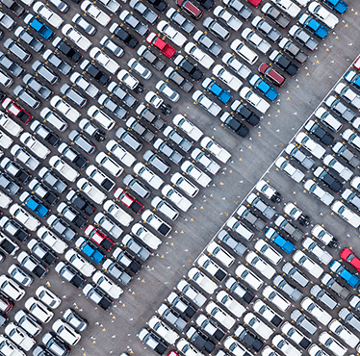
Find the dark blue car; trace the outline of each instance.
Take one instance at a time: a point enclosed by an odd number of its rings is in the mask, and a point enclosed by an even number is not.
[[[262,93],[267,98],[272,101],[274,101],[278,96],[278,92],[271,86],[266,83],[259,75],[255,74],[249,79],[250,86],[251,85]]]
[[[298,21],[302,26],[303,24],[304,28],[310,31],[320,38],[323,39],[327,36],[328,32],[328,29],[317,21],[312,17],[305,13],[299,17]]]
[[[348,6],[348,4],[342,0],[324,0],[325,5],[326,4],[337,12],[341,14],[342,14],[347,10]]]
[[[231,94],[227,91],[216,84],[214,80],[208,77],[203,80],[202,84],[201,84],[203,88],[207,90],[216,96],[221,102],[225,104],[228,103],[231,98]]]

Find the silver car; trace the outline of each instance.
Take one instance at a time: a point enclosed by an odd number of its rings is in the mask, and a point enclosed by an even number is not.
[[[333,297],[329,294],[322,288],[318,285],[314,285],[311,289],[310,292],[316,299],[320,301],[330,309],[332,310],[336,308],[338,304],[338,303],[334,297]]]
[[[286,263],[283,267],[282,270],[285,274],[291,278],[296,282],[303,288],[304,288],[309,284],[310,280],[301,272],[294,266],[290,263]]]
[[[274,279],[273,281],[275,286],[281,290],[286,294],[292,299],[296,302],[300,300],[303,295],[299,290],[295,288],[282,277],[283,276],[277,275]]]
[[[139,196],[145,199],[149,197],[151,192],[143,183],[131,175],[126,175],[123,180],[124,185],[125,185]]]
[[[127,145],[136,152],[140,151],[142,149],[143,145],[142,143],[131,134],[124,128],[120,127],[116,132],[116,137],[119,138],[120,141]]]
[[[162,158],[161,158],[156,154],[150,150],[148,150],[144,153],[143,158],[147,163],[151,165],[160,172],[165,175],[166,174],[170,172],[171,168],[167,163],[166,164]]]
[[[88,101],[86,97],[85,97],[68,84],[64,83],[60,88],[60,92],[69,99],[76,104],[81,108],[85,107]]]
[[[73,142],[80,148],[85,152],[90,155],[91,154],[96,150],[96,146],[79,132],[75,130],[74,130],[69,133],[68,138],[69,138],[71,142]]]
[[[315,334],[318,329],[317,325],[311,320],[307,317],[300,311],[296,309],[291,314],[291,318],[295,323],[301,327],[310,334],[313,335]]]
[[[41,105],[41,101],[38,99],[32,94],[24,88],[21,86],[19,85],[15,87],[13,91],[14,95],[26,104],[31,108],[35,110],[39,108]]]

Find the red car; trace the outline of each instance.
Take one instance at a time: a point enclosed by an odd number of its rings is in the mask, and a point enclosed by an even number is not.
[[[360,70],[360,58],[359,56],[353,64],[354,67],[358,70]]]
[[[11,114],[25,124],[25,125],[29,123],[33,116],[30,114],[20,106],[14,102],[11,98],[8,97],[3,100],[2,105],[2,106],[7,112]]]
[[[286,82],[286,78],[272,68],[269,64],[265,63],[264,63],[260,65],[258,69],[260,73],[264,75],[264,76],[275,84],[280,87]]]
[[[247,0],[250,4],[256,7],[258,7],[262,0]]]
[[[107,237],[107,236],[98,229],[92,225],[89,225],[85,230],[85,235],[89,237],[91,240],[104,249],[108,252],[113,248],[114,244],[114,242]]]
[[[165,55],[166,57],[170,59],[176,52],[176,49],[172,46],[164,41],[153,32],[151,32],[147,37],[146,39],[148,43],[149,43],[161,51],[161,53]]]
[[[189,0],[176,0],[176,5],[183,8],[189,15],[196,19],[200,19],[203,14],[203,11],[201,10],[194,4]]]
[[[359,272],[360,272],[360,260],[349,248],[345,248],[341,251],[340,256],[344,261],[345,261],[349,263]]]
[[[144,205],[142,204],[131,195],[128,193],[123,189],[119,187],[115,190],[114,195],[116,199],[122,203],[127,207],[137,214],[141,212],[144,207]]]

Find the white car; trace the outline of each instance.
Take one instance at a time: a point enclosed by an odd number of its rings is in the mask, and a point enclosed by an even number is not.
[[[302,267],[313,276],[318,279],[322,274],[324,272],[323,268],[313,261],[306,255],[302,252],[302,251],[298,250],[293,254],[293,260]]]
[[[36,231],[41,224],[41,222],[29,213],[21,206],[16,203],[9,208],[9,213],[18,221],[29,230],[32,231]]]
[[[245,323],[251,327],[262,339],[267,340],[268,340],[273,333],[274,331],[261,320],[258,318],[252,313],[247,313],[244,317],[244,323]]]
[[[88,116],[98,123],[105,129],[108,131],[112,130],[115,127],[116,123],[109,115],[105,114],[102,110],[98,108],[94,105],[92,105],[88,110],[87,112]]]
[[[164,182],[163,179],[162,179],[142,163],[138,162],[133,168],[134,173],[136,174],[149,184],[151,187],[157,190],[161,187]]]
[[[221,166],[216,162],[207,156],[203,151],[198,148],[195,148],[191,153],[191,158],[193,158],[196,162],[200,164],[208,171],[214,175],[218,173],[221,168]]]
[[[52,328],[53,330],[56,334],[58,336],[64,341],[68,344],[72,346],[76,345],[80,340],[81,339],[81,335],[71,326],[65,322],[60,319],[58,319],[53,323]]]
[[[308,179],[304,184],[304,188],[310,193],[312,194],[326,205],[328,206],[333,202],[334,198],[334,196],[329,193],[319,186],[317,183],[310,179]]]
[[[250,28],[246,28],[242,31],[241,35],[244,40],[245,40],[262,53],[266,55],[271,48],[271,46],[269,42],[268,42],[256,33],[256,31]]]
[[[206,297],[191,285],[186,281],[182,278],[179,283],[177,285],[177,289],[193,302],[195,304],[200,307],[203,306],[207,299]]]
[[[11,147],[10,152],[10,153],[26,166],[28,168],[33,171],[39,167],[40,163],[41,162],[28,153],[26,149],[16,144]],[[0,154],[0,158],[2,156],[1,152]]]
[[[283,157],[279,157],[275,162],[276,167],[285,173],[297,183],[300,183],[305,176],[305,174],[291,164],[287,159]]]
[[[233,338],[234,337],[228,336],[224,341],[224,348],[230,350],[233,356],[250,356],[253,354],[249,353],[249,352],[247,348]]]
[[[177,343],[176,345],[177,349],[181,351],[185,356],[204,356],[204,354],[202,353],[196,348],[186,340],[183,338],[181,338]]]
[[[11,145],[13,142],[13,141],[10,137],[0,130],[0,146],[5,149],[8,149]]]
[[[26,356],[26,354],[16,346],[17,345],[3,335],[1,333],[0,337],[1,351],[2,352],[4,356]]]
[[[37,236],[47,245],[58,254],[63,254],[66,249],[68,248],[68,244],[62,240],[50,231],[50,230],[43,226],[41,226],[37,232]]]
[[[196,196],[198,194],[199,190],[196,186],[185,177],[181,174],[178,171],[171,176],[170,180],[172,184],[179,188],[186,194],[190,197],[192,198]]]
[[[178,115],[174,116],[172,120],[174,124],[178,127],[184,132],[192,139],[195,141],[197,141],[203,136],[203,132],[199,129],[191,122],[181,114],[176,114]]]
[[[243,84],[241,80],[224,68],[223,67],[222,65],[218,64],[217,63],[212,70],[213,75],[214,75],[233,90],[236,92],[238,92],[242,84]]]
[[[328,326],[331,332],[338,336],[341,339],[349,346],[352,348],[356,348],[355,347],[360,341],[359,337],[358,337],[346,327],[337,320],[333,319]]]
[[[14,137],[19,137],[20,134],[23,130],[24,129],[7,115],[7,114],[0,112],[0,126]]]
[[[236,317],[239,318],[245,313],[246,309],[244,306],[237,301],[230,295],[225,291],[223,290],[216,294],[216,300],[221,304]]]
[[[159,247],[162,242],[161,240],[152,233],[149,230],[139,223],[135,223],[131,228],[131,232],[152,249],[155,250]]]
[[[309,340],[305,335],[289,322],[287,321],[281,325],[281,329],[282,333],[288,337],[290,339],[296,344],[304,348],[308,347],[310,345],[310,341]]]
[[[300,7],[295,4],[290,0],[272,0],[272,2],[278,6],[281,9],[293,18],[296,18],[298,14],[299,14],[301,10]]]
[[[260,239],[255,243],[254,248],[255,250],[265,256],[272,264],[277,265],[282,261],[283,257],[282,255],[266,242],[264,240]]]
[[[112,74],[114,74],[120,69],[120,65],[106,54],[99,48],[98,47],[94,47],[89,51],[89,56],[93,59],[108,71]]]
[[[127,64],[129,68],[143,78],[143,79],[148,80],[152,77],[152,72],[141,63],[143,62],[134,58],[131,58],[128,62]]]
[[[258,254],[253,251],[249,251],[246,256],[245,259],[248,264],[252,266],[256,269],[264,276],[269,279],[273,279],[272,278],[276,272],[276,270],[268,263],[261,258]]]
[[[329,356],[329,354],[324,351],[319,346],[314,343],[308,348],[308,352],[310,356]]]
[[[218,322],[228,330],[230,330],[235,324],[236,320],[227,313],[215,303],[211,301],[206,305],[205,309],[208,314],[209,314]]]
[[[344,356],[347,352],[348,350],[340,343],[330,334],[326,332],[322,332],[319,336],[319,342],[331,351],[336,356]]]
[[[56,156],[52,156],[49,160],[49,165],[53,168],[63,176],[63,177],[71,182],[75,182],[75,181],[80,175],[80,173],[69,165],[69,164],[63,161],[60,157]]]
[[[174,28],[170,25],[164,20],[162,20],[158,23],[157,28],[157,30],[164,35],[176,45],[179,47],[183,46],[187,40],[187,38],[179,31]]]
[[[156,316],[153,316],[149,321],[148,323],[149,327],[153,330],[163,339],[168,343],[172,345],[174,345],[174,344],[179,337],[179,335]]]
[[[114,140],[109,140],[106,145],[106,149],[117,158],[120,162],[124,164],[128,167],[131,167],[136,160],[136,158],[124,148]]]
[[[326,152],[325,148],[323,147],[312,139],[305,133],[301,132],[296,136],[295,140],[297,143],[301,145],[306,149],[314,156],[319,159],[323,157]]]
[[[323,158],[323,162],[326,166],[330,167],[338,173],[338,175],[346,181],[350,180],[353,175],[353,172],[347,167],[341,163],[335,158],[332,155],[328,154]]]
[[[168,224],[154,213],[148,209],[142,213],[141,218],[143,221],[149,225],[162,236],[165,237],[170,233],[172,229],[170,225]]]
[[[62,34],[68,38],[77,46],[82,50],[86,52],[90,47],[93,43],[89,40],[70,24],[65,24],[62,28]],[[85,2],[81,3],[84,4],[84,3]]]
[[[109,23],[111,21],[111,17],[101,10],[90,1],[86,0],[82,2],[80,6],[83,11],[97,22],[104,27],[106,27]]]
[[[305,249],[311,253],[322,263],[326,265],[327,265],[331,262],[332,258],[332,256],[325,250],[318,245],[312,238],[308,237],[307,237],[303,240],[302,244]]]
[[[30,351],[32,347],[36,344],[36,342],[32,337],[28,336],[28,335],[24,329],[19,326],[16,325],[12,322],[11,322],[5,327],[4,332],[9,338],[10,339],[22,349],[25,351]]]
[[[43,2],[39,1],[33,5],[33,8],[34,12],[48,22],[49,24],[57,29],[59,29],[62,24],[63,24],[64,20],[55,12],[47,6],[43,3]]]
[[[192,163],[187,160],[182,163],[181,168],[182,171],[193,179],[194,179],[196,183],[203,187],[208,187],[212,180],[208,175],[203,172]]]
[[[91,277],[96,270],[96,268],[89,262],[79,253],[74,250],[74,249],[70,248],[65,254],[65,259],[82,274],[86,277]]]
[[[230,47],[234,52],[251,65],[255,64],[259,57],[258,56],[253,50],[246,45],[239,39],[236,39],[231,43]]]
[[[150,91],[146,93],[144,98],[147,103],[151,105],[155,108],[158,109],[164,103],[164,99],[160,98],[162,97],[160,96],[153,91]]]
[[[235,271],[236,275],[242,280],[246,282],[251,287],[255,290],[257,291],[262,287],[264,283],[262,279],[261,279],[243,264],[239,264]]]
[[[334,29],[337,24],[338,24],[339,20],[336,16],[325,8],[325,7],[314,1],[308,7],[309,12],[331,29]]]
[[[41,322],[46,323],[47,323],[53,318],[54,314],[51,310],[50,310],[41,302],[32,297],[30,297],[25,303],[25,308],[37,319]]]
[[[158,196],[155,196],[150,203],[153,208],[157,211],[161,213],[171,220],[175,220],[179,217],[179,212],[166,201],[162,199]]]
[[[291,304],[288,300],[279,293],[272,287],[270,286],[266,286],[263,291],[263,296],[274,304],[277,308],[283,312],[285,312],[290,308]]]
[[[188,42],[184,48],[184,50],[188,55],[194,59],[201,65],[207,69],[209,69],[213,65],[215,61],[207,54],[203,51],[196,45],[192,42]]]
[[[42,329],[41,325],[37,322],[35,318],[21,309],[14,316],[14,320],[17,324],[19,326],[23,328],[29,336],[35,337],[36,336],[42,331]]]
[[[282,336],[278,334],[274,336],[272,340],[272,344],[281,351],[282,351],[283,354],[287,356],[301,356],[301,351],[291,344]]]
[[[190,269],[188,273],[188,277],[201,287],[205,292],[209,294],[213,294],[218,287],[218,285],[208,277],[205,275],[195,267],[194,267]]]
[[[119,299],[120,296],[123,292],[123,290],[103,273],[101,271],[97,271],[92,277],[93,282],[98,286],[113,299]]]
[[[217,280],[221,281],[226,277],[227,273],[225,270],[221,269],[218,265],[207,256],[203,254],[201,254],[197,261],[198,266],[202,268],[206,271],[212,276],[216,278]]]
[[[74,108],[59,96],[58,95],[54,95],[51,99],[50,101],[50,105],[62,114],[64,117],[73,122],[76,123],[77,121],[81,116],[80,112]]]
[[[228,220],[226,224],[229,228],[237,233],[241,236],[248,241],[249,241],[254,237],[254,233],[245,225],[243,224],[233,216],[229,219]]]
[[[54,293],[50,290],[43,286],[39,286],[35,292],[36,295],[39,299],[42,302],[46,305],[53,309],[56,309],[61,303],[61,299]]]
[[[231,69],[238,75],[243,79],[247,79],[250,75],[251,74],[251,70],[244,64],[239,61],[234,54],[228,52],[224,54],[222,58],[222,62]]]
[[[260,299],[258,299],[254,302],[253,307],[254,311],[260,315],[266,320],[274,326],[278,327],[282,322],[283,321],[283,317],[282,317],[278,314],[265,303]]]
[[[332,317],[330,314],[325,311],[316,303],[311,299],[309,297],[305,297],[301,302],[301,307],[315,318],[322,324],[326,327],[330,321],[331,321]]]
[[[331,206],[331,210],[337,214],[354,227],[357,228],[360,226],[360,216],[355,213],[344,205],[341,201],[336,200]]]
[[[0,278],[0,288],[1,292],[5,294],[6,296],[15,301],[18,301],[23,298],[25,294],[25,290],[21,287],[13,280],[5,275],[1,275]]]
[[[111,200],[107,200],[103,205],[104,210],[114,217],[120,224],[128,227],[133,220],[132,216],[127,213]]]
[[[157,82],[156,86],[155,86],[158,91],[165,96],[171,101],[174,103],[178,101],[180,99],[180,95],[165,82],[162,80],[161,80]]]
[[[91,81],[84,76],[78,72],[75,72],[71,74],[70,78],[69,78],[72,83],[79,88],[85,93],[94,99],[96,97],[97,97],[100,92],[100,91],[95,85],[91,83]]]
[[[360,191],[360,178],[359,176],[355,176],[350,182],[350,185],[355,189],[359,191]]]
[[[7,209],[8,209],[9,205],[14,201],[4,193],[0,191],[0,208]]]
[[[321,226],[318,224],[317,224],[312,228],[311,232],[314,237],[321,241],[324,245],[329,246],[330,246],[334,239],[333,235],[332,235]]]
[[[316,118],[317,118],[334,132],[338,132],[342,129],[343,125],[340,121],[333,116],[330,112],[323,107],[320,107],[314,114]]]
[[[351,145],[358,150],[360,150],[360,136],[355,133],[350,129],[346,129],[342,134],[342,138],[346,140]]]
[[[246,101],[256,109],[262,113],[263,114],[265,114],[270,107],[271,106],[266,100],[262,99],[259,95],[254,92],[248,87],[244,86],[240,91],[240,97]]]
[[[162,188],[161,192],[163,196],[167,198],[172,202],[181,210],[185,212],[189,210],[189,209],[192,205],[191,201],[186,198],[179,192],[168,184],[167,184]]]
[[[137,79],[128,71],[124,69],[123,69],[118,72],[117,77],[119,80],[121,82],[126,85],[129,89],[134,90],[139,86],[139,80]]]
[[[225,266],[229,268],[235,262],[235,258],[229,253],[219,245],[215,242],[213,241],[207,246],[206,250],[208,253],[219,261]]]
[[[124,170],[117,162],[113,160],[110,156],[103,152],[100,152],[95,158],[95,162],[98,163],[99,167],[106,169],[109,173],[115,177],[119,177],[122,173]]]
[[[206,136],[200,141],[200,146],[216,157],[217,159],[223,163],[227,163],[230,159],[231,155],[228,151],[223,148],[211,138],[207,136]]]
[[[213,11],[214,16],[218,17],[221,20],[219,21],[225,24],[231,29],[237,32],[240,28],[242,26],[243,22],[233,15],[223,7],[224,6],[218,5]]]
[[[20,137],[20,141],[26,146],[24,147],[28,147],[30,151],[31,151],[37,156],[42,159],[46,159],[46,158],[51,151],[44,145],[38,140],[28,132],[24,132]]]

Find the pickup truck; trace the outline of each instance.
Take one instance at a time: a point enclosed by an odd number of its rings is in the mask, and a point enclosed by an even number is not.
[[[107,200],[103,205],[104,210],[109,213],[121,224],[128,227],[133,220],[132,216],[127,213],[111,200]]]
[[[139,214],[145,206],[135,199],[135,198],[120,187],[115,190],[114,194],[115,198],[126,206],[134,212],[134,213]]]
[[[256,189],[260,192],[268,199],[275,203],[280,203],[281,199],[281,195],[280,193],[276,191],[276,189],[271,186],[266,182],[264,180],[260,180],[256,185]]]
[[[356,168],[360,165],[360,161],[344,144],[340,142],[336,142],[331,148],[335,153],[346,160],[349,164],[355,168]]]
[[[0,112],[0,126],[13,136],[18,137],[23,130],[23,128],[9,117],[7,114]]]
[[[55,271],[65,279],[77,288],[81,288],[84,284],[86,280],[82,278],[73,267],[68,264],[61,261],[60,260],[55,267]]]
[[[256,16],[252,19],[251,24],[258,29],[270,39],[275,42],[281,37],[281,33],[276,29],[273,27],[265,20],[260,16]]]
[[[177,85],[183,90],[187,93],[191,91],[193,87],[193,84],[191,83],[186,79],[176,70],[173,67],[169,66],[164,72],[164,76],[169,79]]]
[[[152,32],[147,36],[146,40],[152,45],[161,51],[161,53],[165,55],[166,57],[170,59],[175,55],[176,51],[176,49],[169,44],[164,41],[153,32]]]
[[[187,326],[187,322],[183,319],[182,319],[178,313],[171,309],[166,305],[165,304],[161,304],[157,311],[162,318],[163,318],[173,326],[180,331],[185,330],[183,329]]]
[[[12,155],[19,159],[19,161],[26,165],[29,169],[33,170],[37,169],[40,164],[40,162],[31,155],[23,148],[16,144],[11,148],[10,152]]]
[[[14,195],[18,193],[21,189],[21,186],[16,183],[15,182],[12,178],[5,174],[1,172],[0,173],[0,187],[1,187],[6,190],[9,194]]]
[[[85,296],[91,300],[96,304],[102,308],[104,310],[108,310],[111,306],[113,303],[108,296],[97,287],[92,286],[91,284],[87,284],[83,289],[83,292]]]
[[[288,222],[284,216],[280,215],[279,215],[275,221],[275,225],[286,232],[287,233],[296,241],[300,241],[304,238],[304,234],[298,229]]]
[[[290,19],[285,16],[276,8],[269,3],[265,3],[261,10],[264,14],[265,14],[278,25],[284,29],[288,26],[291,21]]]
[[[348,4],[342,0],[324,0],[324,3],[330,7],[332,9],[341,14],[342,14],[347,10],[348,6]]]
[[[37,32],[41,36],[45,39],[48,39],[53,36],[54,33],[50,28],[39,21],[37,19],[33,14],[30,13],[25,16],[24,21],[24,22]]]
[[[192,98],[192,99],[202,107],[210,114],[215,117],[218,116],[218,115],[221,111],[222,110],[220,106],[210,99],[204,94],[199,90],[198,90],[193,93]]]
[[[36,214],[41,218],[46,216],[47,215],[49,211],[37,198],[33,197],[32,196],[28,191],[24,191],[19,197],[19,199],[22,203]]]
[[[14,255],[19,248],[19,246],[13,242],[10,238],[6,237],[3,233],[0,232],[0,248],[8,254],[10,255]]]
[[[0,226],[2,230],[9,234],[11,237],[15,237],[18,240],[22,242],[26,242],[27,240],[31,235],[15,221],[6,216],[2,216],[0,220]]]
[[[315,163],[312,159],[302,152],[298,147],[291,143],[286,147],[285,152],[294,158],[304,167],[309,170]]]
[[[153,133],[140,123],[138,120],[131,116],[131,117],[126,120],[126,126],[131,130],[136,133],[146,141],[146,142],[151,143],[155,138],[155,134]]]
[[[263,202],[255,193],[251,193],[246,199],[246,200],[249,204],[253,206],[263,214],[266,218],[271,219],[273,218],[276,213],[275,210]]]
[[[264,221],[260,218],[255,215],[247,208],[243,205],[241,205],[237,211],[237,213],[239,216],[241,218],[247,221],[252,225],[259,231],[262,231],[266,225],[266,222]]]
[[[287,73],[292,76],[293,76],[297,73],[299,68],[288,59],[282,54],[278,51],[277,50],[273,50],[269,55],[269,59],[275,63],[282,69]]]
[[[73,168],[57,156],[52,156],[49,160],[49,162],[50,166],[55,167],[56,170],[65,178],[71,182],[74,182],[76,179],[80,174]]]
[[[67,185],[54,174],[51,170],[46,167],[42,167],[39,171],[38,173],[39,177],[43,179],[47,184],[54,188],[57,192],[62,193],[67,187]]]
[[[75,246],[93,261],[96,263],[100,263],[104,258],[105,257],[92,243],[88,241],[83,237],[79,237],[75,242]]]
[[[283,37],[278,44],[280,48],[282,48],[283,49],[285,53],[292,57],[300,63],[304,63],[308,58],[308,56],[296,45],[290,40],[288,38],[284,37]]]
[[[104,261],[104,262],[102,266],[103,269],[107,272],[113,277],[117,279],[118,281],[124,285],[128,285],[128,284],[132,279],[132,277],[124,270],[125,269],[115,262],[114,262],[109,258]]]
[[[294,244],[289,241],[285,239],[276,232],[275,229],[271,228],[269,228],[265,233],[265,237],[270,240],[274,242],[277,245],[286,253],[290,254],[294,251],[295,247]]]
[[[324,26],[322,25],[311,16],[305,13],[304,13],[299,17],[298,22],[305,28],[313,33],[320,38],[323,39],[327,36],[328,32],[328,29]]]
[[[152,125],[155,129],[160,130],[165,126],[165,121],[156,115],[149,109],[147,107],[145,104],[141,104],[136,108],[136,112],[142,120],[143,119],[144,119]]]
[[[207,90],[216,96],[218,100],[225,104],[228,103],[231,98],[231,94],[229,92],[217,85],[216,82],[212,79],[208,77],[203,80],[202,84],[201,84],[203,88]]]
[[[329,267],[332,272],[338,275],[346,281],[351,287],[355,288],[360,284],[360,280],[356,275],[351,273],[338,261],[333,261],[330,265]]]
[[[89,225],[85,230],[85,235],[91,238],[91,240],[108,252],[113,248],[114,244],[115,243],[108,238],[108,237],[95,227],[93,225]]]
[[[160,71],[166,66],[165,62],[159,58],[149,49],[144,45],[140,46],[137,52],[137,53],[140,57],[144,59],[148,62],[156,69]]]
[[[119,247],[118,247],[113,251],[112,256],[115,260],[134,273],[138,273],[142,267],[140,263],[126,251],[124,251]]]

